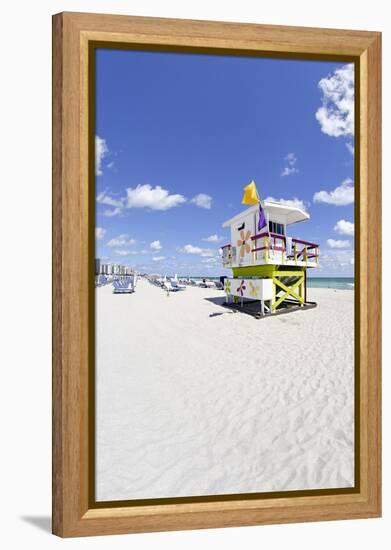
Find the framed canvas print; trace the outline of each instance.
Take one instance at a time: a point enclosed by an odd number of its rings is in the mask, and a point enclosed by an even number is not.
[[[322,520],[378,517],[381,509],[380,440],[380,288],[381,210],[380,33],[70,13],[53,17],[53,532],[61,537]]]

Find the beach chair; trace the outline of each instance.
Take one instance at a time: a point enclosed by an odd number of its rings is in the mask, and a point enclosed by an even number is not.
[[[132,293],[134,292],[134,288],[131,280],[129,277],[129,280],[114,280],[113,282],[113,286],[114,288],[113,293],[116,294]]]
[[[98,286],[104,286],[107,282],[106,277],[104,275],[100,275],[98,279]]]
[[[180,290],[177,288],[175,288],[170,280],[166,280],[162,285],[163,289],[169,292],[174,292]]]
[[[179,284],[175,279],[173,279],[171,280],[170,281],[172,288],[172,290],[178,291],[185,290],[187,286]]]

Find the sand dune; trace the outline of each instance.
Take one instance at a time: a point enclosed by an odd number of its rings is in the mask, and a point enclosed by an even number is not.
[[[219,305],[225,296],[221,291],[188,287],[184,292],[172,293],[169,297],[160,289],[141,279],[134,295],[113,295],[109,286],[96,290],[97,424],[97,500],[111,500],[343,487],[353,486],[353,315],[354,293],[348,290],[308,289],[308,299],[319,302],[316,309],[258,320],[241,313],[233,313]]]

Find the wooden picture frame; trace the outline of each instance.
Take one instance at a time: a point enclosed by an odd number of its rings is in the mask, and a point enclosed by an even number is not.
[[[381,514],[381,255],[380,223],[381,209],[381,34],[376,32],[289,27],[74,13],[61,13],[53,17],[53,533],[63,537],[154,531],[377,517]],[[91,416],[94,406],[93,381],[89,367],[94,358],[91,346],[91,282],[94,236],[91,226],[93,190],[89,182],[94,170],[94,157],[89,147],[91,129],[89,76],[91,53],[98,43],[101,47],[126,44],[143,49],[192,51],[314,59],[321,58],[352,61],[355,65],[357,78],[356,89],[356,177],[359,183],[356,187],[356,227],[360,228],[356,246],[356,277],[359,282],[356,292],[356,418],[357,484],[352,491],[302,491],[288,495],[270,494],[263,498],[249,498],[247,494],[231,499],[201,499],[170,503],[148,503],[135,506],[97,506],[91,497],[91,486],[94,482],[94,471],[91,461],[91,431],[94,427]]]

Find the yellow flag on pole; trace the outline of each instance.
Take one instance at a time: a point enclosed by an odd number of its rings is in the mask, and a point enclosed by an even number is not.
[[[245,187],[244,188],[244,194],[242,200],[242,204],[244,204],[251,205],[260,203],[260,201],[255,183],[256,182],[252,181]]]

